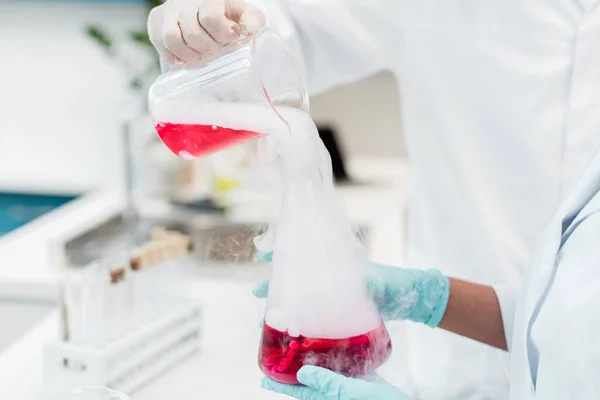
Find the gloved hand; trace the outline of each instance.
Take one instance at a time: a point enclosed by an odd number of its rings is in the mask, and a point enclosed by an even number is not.
[[[271,391],[287,395],[300,400],[411,400],[408,396],[397,388],[387,383],[375,383],[359,379],[349,378],[340,375],[323,368],[312,366],[303,366],[297,373],[298,381],[304,385],[288,385],[279,383],[268,378],[263,378],[261,382],[262,388]]]
[[[378,308],[380,314],[384,320],[407,320],[423,323],[431,327],[437,327],[442,319],[448,302],[449,292],[449,280],[437,270],[420,270],[399,268],[370,263],[367,267],[368,278],[367,282],[369,290]],[[258,298],[265,298],[268,294],[268,281],[262,281],[256,285],[253,291],[254,296]],[[272,253],[258,255],[263,261],[270,262],[272,258]]]
[[[265,19],[261,10],[243,0],[168,0],[163,4],[152,9],[149,15],[147,27],[150,40],[164,61],[171,64],[198,59],[218,51],[220,47],[233,41],[239,37],[240,33],[253,34],[257,32],[263,27]]]

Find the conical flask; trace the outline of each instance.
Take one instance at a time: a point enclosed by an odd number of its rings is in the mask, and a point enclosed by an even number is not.
[[[391,355],[391,342],[384,324],[368,291],[365,271],[366,260],[363,246],[355,234],[345,209],[334,188],[329,154],[324,146],[310,117],[306,115],[304,123],[296,123],[301,130],[292,129],[291,135],[280,135],[278,169],[282,172],[283,190],[278,216],[264,235],[256,239],[255,243],[260,252],[272,254],[272,269],[259,353],[259,366],[265,375],[281,383],[297,384],[296,372],[304,365],[317,365],[351,377],[366,375],[382,365]]]

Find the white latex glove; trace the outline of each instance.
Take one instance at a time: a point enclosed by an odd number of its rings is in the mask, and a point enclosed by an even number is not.
[[[258,8],[242,0],[167,0],[165,3],[151,10],[148,20],[148,32],[150,40],[164,61],[170,64],[200,59],[219,50],[221,46],[228,44],[238,38],[241,32],[248,34],[256,33],[263,27],[265,19],[263,12]]]

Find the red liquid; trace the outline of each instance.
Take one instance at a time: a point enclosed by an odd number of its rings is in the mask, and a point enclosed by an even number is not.
[[[157,133],[163,142],[174,154],[183,158],[189,158],[190,156],[196,158],[236,145],[243,143],[263,135],[251,131],[230,129],[212,125],[186,124],[164,123],[160,122],[155,125]]]
[[[365,375],[373,371],[384,363],[389,357],[391,353],[391,342],[385,326],[381,324],[378,328],[363,335],[342,339],[311,339],[303,336],[292,337],[285,333],[272,328],[265,323],[263,327],[262,338],[259,353],[259,365],[263,373],[270,378],[282,383],[293,384],[298,384],[296,374],[302,365],[313,365],[323,367],[350,377],[356,377]]]

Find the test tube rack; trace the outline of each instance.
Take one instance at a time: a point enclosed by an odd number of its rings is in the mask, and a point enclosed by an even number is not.
[[[44,384],[46,392],[52,393],[75,387],[103,386],[127,393],[132,393],[182,359],[196,352],[199,346],[200,322],[200,306],[191,302],[175,304],[148,318],[135,327],[130,327],[124,332],[115,332],[114,336],[98,342],[85,344],[66,341],[58,341],[47,343],[44,348]]]
[[[129,393],[137,389],[184,357],[196,352],[199,345],[200,323],[200,306],[190,299],[180,295],[178,285],[171,286],[173,279],[177,277],[177,268],[184,264],[191,249],[191,238],[178,232],[158,228],[153,231],[150,241],[126,255],[125,259],[109,257],[79,269],[66,273],[61,286],[61,326],[62,334],[60,340],[48,343],[44,348],[44,385],[48,394],[76,387],[102,386]]]

